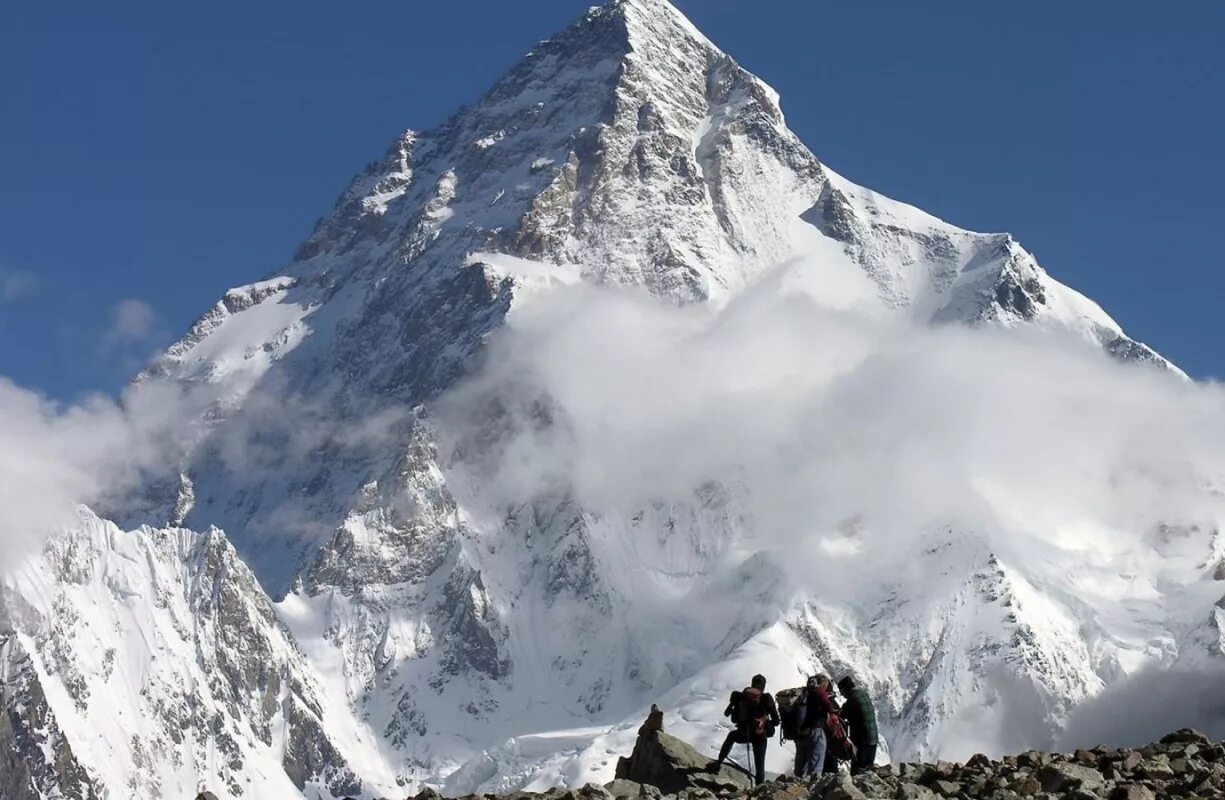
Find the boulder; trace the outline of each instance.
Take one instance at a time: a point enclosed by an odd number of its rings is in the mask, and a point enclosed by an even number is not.
[[[892,785],[874,771],[866,771],[852,777],[854,785],[871,798],[888,797],[894,793]]]
[[[1196,744],[1207,745],[1211,743],[1208,737],[1203,733],[1197,730],[1189,728],[1184,728],[1166,735],[1159,741],[1162,744],[1194,743]]]
[[[628,798],[637,799],[651,796],[646,785],[634,781],[618,778],[604,785],[605,792],[617,800]],[[655,796],[660,796],[660,791],[654,787],[649,787],[654,790]]]
[[[1143,778],[1161,780],[1168,780],[1174,777],[1174,773],[1170,766],[1169,758],[1164,754],[1158,754],[1144,760],[1141,765],[1136,771],[1136,774]]]
[[[752,786],[751,778],[747,773],[726,764],[717,769],[713,760],[703,755],[687,743],[660,730],[646,730],[638,737],[632,755],[620,759],[616,767],[615,778],[656,787],[665,794],[677,794],[686,789],[697,788],[707,789],[717,794],[723,789],[746,793]]]
[[[1105,779],[1098,770],[1079,764],[1064,762],[1053,762],[1043,767],[1037,772],[1036,776],[1044,791],[1051,792],[1068,792],[1078,789],[1094,790],[1101,787],[1105,784]]]
[[[896,800],[930,800],[936,796],[934,792],[929,788],[918,784],[902,782],[898,787],[895,796]]]
[[[937,780],[931,785],[931,789],[940,796],[946,798],[953,798],[958,796],[962,791],[962,785],[956,782],[947,780]]]
[[[1083,765],[1092,767],[1097,765],[1099,760],[1098,754],[1090,750],[1078,749],[1073,753],[1073,759],[1078,763]]]
[[[196,796],[195,800],[220,800],[215,794],[210,791],[200,791]]]
[[[966,763],[966,767],[978,769],[986,769],[991,767],[992,763],[991,759],[983,753],[979,753],[972,756]]]
[[[810,783],[810,800],[867,800],[867,796],[856,786],[850,776],[843,774],[825,774]]]
[[[1133,772],[1143,764],[1143,756],[1138,752],[1134,750],[1128,750],[1123,752],[1121,759],[1115,762],[1115,766],[1125,774]]]
[[[1038,751],[1031,750],[1019,754],[1016,758],[1018,766],[1035,769],[1044,765],[1050,760],[1050,755]]]

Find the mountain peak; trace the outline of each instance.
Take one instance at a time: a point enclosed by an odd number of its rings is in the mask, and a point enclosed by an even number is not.
[[[260,616],[213,613],[215,624],[263,649],[220,648],[216,690],[216,713],[253,759],[251,769],[277,772],[282,740],[261,733],[293,715],[297,741],[324,741],[315,728],[335,730],[337,758],[306,747],[282,782],[330,770],[345,787],[349,766],[378,788],[440,782],[460,763],[474,787],[504,778],[519,787],[553,766],[578,783],[606,777],[608,738],[591,743],[589,732],[515,740],[525,730],[564,731],[583,719],[614,737],[636,728],[642,703],[665,696],[712,736],[718,713],[710,687],[743,678],[746,653],[778,653],[778,662],[859,672],[889,701],[881,715],[904,755],[930,747],[976,707],[1000,708],[988,679],[1001,667],[1027,663],[1060,703],[1082,699],[1099,645],[1056,612],[1065,584],[1013,579],[974,535],[945,530],[898,553],[899,576],[844,605],[784,597],[794,583],[754,529],[754,503],[736,478],[638,496],[634,488],[583,501],[564,476],[509,498],[482,478],[512,430],[518,396],[496,397],[459,431],[448,428],[440,398],[492,353],[487,344],[525,291],[572,280],[631,286],[673,303],[721,302],[754,285],[932,322],[1034,326],[1081,334],[1123,359],[1149,357],[1093,304],[1047,276],[1030,254],[1006,236],[968,232],[845,180],[822,164],[786,126],[775,92],[705,38],[668,0],[614,0],[539,43],[483,96],[432,130],[406,133],[354,180],[284,273],[228,293],[143,379],[188,394],[201,419],[184,420],[193,434],[125,518],[202,530],[219,525],[250,572],[239,590],[209,577],[219,599],[238,597]],[[172,576],[196,577],[180,567],[172,532],[98,538],[128,574],[147,564],[155,573],[132,576],[130,593],[96,581],[90,594],[66,587],[64,609],[110,607],[118,620]],[[530,391],[531,422],[565,431],[567,409]],[[144,630],[115,645],[121,663],[142,663]],[[1154,607],[1140,643],[1177,636]],[[1126,639],[1110,607],[1083,628]],[[519,761],[497,775],[485,768],[506,741]],[[60,688],[46,696],[68,720],[80,718],[72,698]],[[178,647],[159,654],[158,675],[181,675]],[[155,730],[140,752],[183,755]],[[644,628],[641,614],[666,584],[667,600]],[[211,635],[183,644],[214,659]],[[127,719],[152,717],[133,693]],[[165,544],[159,561],[141,557],[159,535]],[[50,596],[33,581],[25,591],[40,604]],[[174,686],[161,696],[189,709]],[[1135,663],[1135,651],[1119,646],[1121,663]],[[168,630],[195,630],[171,616]],[[282,599],[267,603],[256,582]],[[710,613],[693,626],[689,608]]]
[[[668,0],[616,0],[603,7],[611,14],[625,19],[632,39],[637,38],[661,37],[665,39],[675,39],[679,35],[692,39],[713,50],[719,50],[687,17]]]

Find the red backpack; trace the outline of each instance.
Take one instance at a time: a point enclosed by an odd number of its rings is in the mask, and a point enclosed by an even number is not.
[[[854,747],[849,738],[838,714],[830,713],[827,717],[826,731],[827,737],[827,746],[834,757],[840,760],[851,760],[854,756]]]
[[[742,690],[736,717],[737,725],[744,728],[753,738],[763,738],[767,736],[767,715],[762,690],[750,687]]]

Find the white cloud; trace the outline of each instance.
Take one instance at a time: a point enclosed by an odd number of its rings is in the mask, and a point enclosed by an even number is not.
[[[533,499],[571,495],[611,534],[593,537],[597,562],[626,565],[601,574],[617,597],[656,596],[655,572],[716,579],[757,553],[778,568],[764,579],[785,608],[794,599],[828,610],[830,628],[863,623],[903,603],[916,614],[899,625],[939,625],[925,616],[995,556],[1017,592],[1027,591],[1023,620],[1045,644],[1086,641],[1084,662],[1071,655],[1056,679],[1060,691],[1089,693],[1149,663],[1165,666],[1211,648],[1210,612],[1225,586],[1210,579],[1210,565],[1225,556],[1225,456],[1225,390],[1141,365],[1116,363],[1092,344],[1030,329],[923,327],[831,308],[812,297],[763,284],[719,310],[664,305],[630,292],[579,286],[541,295],[513,309],[506,328],[494,337],[482,369],[438,404],[445,453],[489,453],[460,485],[478,486],[478,517],[496,520]],[[1050,744],[1047,714],[1032,714],[1024,731],[1005,713],[1001,731],[981,723],[961,745],[1002,753],[1021,740]],[[1008,664],[1023,677],[949,692],[983,691],[982,703],[997,709],[1038,702],[1043,668]],[[869,658],[886,675],[913,657],[914,630],[899,630],[897,644],[880,640]],[[725,486],[735,505],[702,509],[702,486]],[[636,528],[631,521],[657,509],[677,528]],[[981,634],[1008,643],[1011,633],[1002,620]],[[949,753],[959,745],[949,728],[934,733]],[[961,658],[974,639],[953,643]]]
[[[110,325],[99,340],[98,349],[100,353],[107,353],[118,347],[145,342],[151,337],[156,317],[153,308],[147,303],[139,299],[129,298],[116,303],[112,309]]]
[[[153,482],[176,476],[184,455],[203,442],[207,424],[227,386],[203,382],[189,385],[148,379],[128,386],[119,402],[100,394],[70,405],[53,402],[0,376],[0,547],[0,572],[39,546],[57,529],[73,521],[76,504],[85,504],[100,512],[115,508],[130,509],[142,505],[141,493]],[[246,397],[242,407],[206,442],[231,476],[254,481],[282,479],[304,460],[317,459],[324,450],[337,458],[353,457],[378,442],[404,435],[411,411],[396,405],[362,418],[337,419],[322,400],[302,398],[270,380]],[[293,524],[318,535],[319,520],[303,516]],[[287,505],[284,515],[298,513]]]
[[[76,503],[100,503],[139,486],[144,471],[166,462],[191,435],[193,413],[200,413],[177,388],[152,384],[132,390],[121,405],[106,397],[96,396],[70,406],[59,405],[0,376],[0,506],[0,563],[12,564],[16,557],[38,546],[56,528],[70,520]]]
[[[1225,510],[1222,500],[1203,487],[1225,487],[1225,393],[1216,385],[1194,384],[1154,369],[1116,363],[1085,342],[1063,341],[1032,330],[921,328],[831,310],[807,297],[764,287],[717,312],[662,305],[628,293],[582,287],[563,290],[517,310],[504,334],[494,341],[485,369],[443,402],[442,415],[461,436],[472,420],[494,419],[505,429],[499,460],[489,464],[494,489],[507,499],[567,485],[592,507],[686,493],[709,479],[746,483],[755,499],[759,535],[831,532],[849,519],[867,516],[866,537],[884,537],[938,520],[998,532],[1001,551],[1011,549],[1017,530],[1047,545],[1068,546],[1077,519],[1079,545],[1097,547],[1101,536]]]
[[[492,338],[482,369],[436,404],[444,464],[462,449],[482,502],[503,507],[566,491],[594,514],[612,520],[653,504],[692,501],[695,489],[716,481],[734,491],[745,514],[726,543],[728,560],[756,553],[779,553],[784,578],[813,595],[847,603],[904,573],[927,532],[940,525],[975,533],[1005,565],[1065,581],[1057,590],[1094,609],[1112,608],[1138,626],[1136,663],[1173,654],[1177,647],[1152,648],[1126,603],[1165,603],[1164,612],[1194,628],[1221,594],[1210,580],[1189,580],[1213,555],[1203,535],[1165,544],[1154,536],[1161,525],[1194,525],[1206,533],[1225,523],[1225,393],[1219,385],[1188,382],[1154,369],[1116,363],[1088,343],[1062,340],[1031,330],[924,328],[829,307],[814,297],[765,282],[721,309],[667,306],[633,292],[578,286],[542,293],[513,309],[507,327]],[[149,468],[172,461],[214,400],[150,382],[132,388],[121,406],[100,399],[64,409],[0,381],[0,546],[33,547],[78,502],[97,503],[138,486]],[[334,419],[327,405],[283,394],[268,381],[214,444],[229,471],[280,475],[289,459],[315,458],[320,447],[354,447],[403,436],[404,412],[391,410],[358,422]],[[134,305],[115,321],[128,337],[149,329],[151,312]],[[641,542],[642,553],[670,553],[682,544]],[[837,583],[813,581],[814,574],[838,576]],[[679,573],[691,566],[677,554]]]

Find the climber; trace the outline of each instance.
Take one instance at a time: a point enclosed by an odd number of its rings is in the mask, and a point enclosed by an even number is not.
[[[723,766],[734,744],[747,743],[752,747],[756,784],[762,784],[765,779],[765,756],[767,743],[780,721],[778,710],[773,696],[765,691],[766,678],[760,674],[753,676],[750,686],[738,692],[733,692],[723,716],[731,718],[736,727],[729,732],[722,745],[715,766],[716,771]]]
[[[838,681],[837,687],[845,699],[840,714],[841,718],[849,728],[849,737],[855,748],[855,753],[852,762],[852,773],[859,773],[871,768],[875,764],[878,741],[878,732],[874,708],[866,690],[857,686],[852,676],[848,675]]]
[[[811,737],[811,732],[806,726],[807,686],[799,688],[785,689],[774,696],[779,709],[781,720],[782,741],[792,740],[795,744],[794,773],[796,777],[803,777],[807,770]]]
[[[830,697],[830,679],[824,675],[817,675],[808,679],[806,704],[807,710],[804,727],[809,733],[809,741],[805,748],[807,755],[806,775],[818,775],[827,771],[827,753],[831,721],[829,717],[838,715],[838,709]],[[832,759],[833,771],[837,771],[837,761]],[[797,776],[803,775],[797,767]]]

